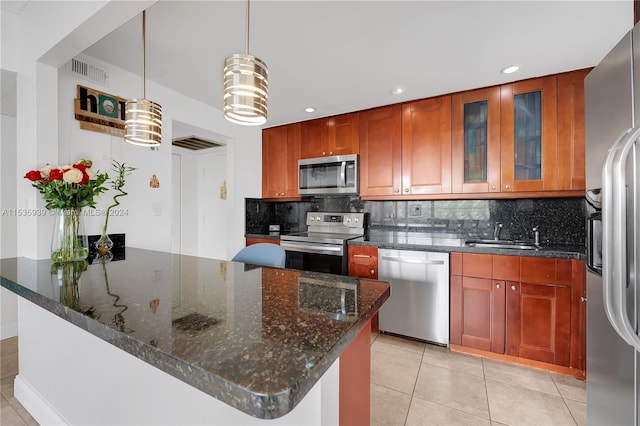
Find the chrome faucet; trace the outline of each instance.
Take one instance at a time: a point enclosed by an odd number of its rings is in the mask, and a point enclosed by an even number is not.
[[[531,230],[534,232],[534,243],[537,245],[539,245],[539,231],[537,227],[535,227]]]
[[[499,240],[499,237],[501,229],[503,226],[503,224],[499,222],[495,222],[494,229],[494,240]]]

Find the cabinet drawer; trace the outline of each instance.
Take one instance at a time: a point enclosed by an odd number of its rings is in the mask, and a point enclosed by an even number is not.
[[[483,278],[492,278],[492,270],[493,268],[492,255],[488,254],[475,254],[463,253],[463,275],[465,276]]]
[[[348,272],[350,276],[355,276],[363,278],[367,278],[378,279],[378,248],[371,246],[349,246],[348,253]]]
[[[495,280],[514,281],[520,281],[520,256],[493,255],[493,277]]]
[[[378,248],[370,246],[350,246],[348,250],[349,254],[349,264],[360,265],[375,265],[377,268],[378,260]]]
[[[521,257],[521,282],[525,283],[540,284],[553,284],[570,286],[572,281],[571,274],[571,261],[567,259],[541,258],[529,257]]]

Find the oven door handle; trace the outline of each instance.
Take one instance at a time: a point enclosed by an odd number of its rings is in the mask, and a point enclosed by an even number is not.
[[[325,245],[311,244],[297,243],[287,242],[281,241],[281,247],[285,249],[285,251],[292,251],[305,253],[320,254],[332,255],[339,256],[343,255],[343,245],[335,246]]]

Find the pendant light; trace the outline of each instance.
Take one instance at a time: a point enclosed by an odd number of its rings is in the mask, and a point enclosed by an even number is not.
[[[253,126],[265,124],[267,115],[267,97],[268,83],[267,78],[268,72],[267,65],[257,57],[249,55],[249,30],[250,2],[247,0],[246,18],[245,54],[233,54],[225,59],[223,72],[224,104],[223,111],[225,119],[236,124]]]
[[[161,144],[162,111],[162,107],[156,103],[146,99],[146,72],[145,68],[146,62],[146,11],[142,11],[142,36],[143,52],[142,75],[142,98],[138,99],[130,99],[125,102],[125,141],[134,145],[154,147]]]

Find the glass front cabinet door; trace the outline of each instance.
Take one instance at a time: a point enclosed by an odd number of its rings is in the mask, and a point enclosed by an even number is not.
[[[484,193],[501,192],[500,144],[500,87],[493,87],[460,93],[453,96],[452,101],[452,193]]]
[[[556,81],[555,76],[551,76],[514,83],[501,86],[501,144],[502,192],[523,191],[546,191],[556,189],[556,176],[557,154],[556,137],[557,126]]]

